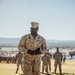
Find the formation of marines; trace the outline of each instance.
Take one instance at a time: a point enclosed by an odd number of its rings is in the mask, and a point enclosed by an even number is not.
[[[45,72],[46,71],[48,75],[49,71],[51,72],[51,61],[52,55],[53,54],[49,53],[49,49],[47,49],[46,41],[43,37],[38,34],[39,27],[39,23],[37,22],[31,22],[31,24],[30,33],[23,36],[22,37],[20,40],[18,47],[19,51],[19,53],[22,55],[20,56],[21,58],[16,57],[19,55],[19,54],[15,57],[19,60],[20,58],[21,61],[17,61],[17,66],[16,73],[17,73],[19,68],[19,64],[21,64],[21,67],[24,75],[40,75],[40,70],[41,58],[41,54],[45,54],[44,55],[42,58],[43,65],[42,66],[42,74],[44,71],[44,66],[46,66]],[[54,63],[55,68],[54,73],[56,73],[57,65],[59,65],[59,70],[61,75],[62,74],[61,65],[62,54],[59,52],[59,48],[57,48],[57,51],[58,52],[54,53],[53,57],[55,61],[55,65]],[[24,54],[21,54],[22,52]]]

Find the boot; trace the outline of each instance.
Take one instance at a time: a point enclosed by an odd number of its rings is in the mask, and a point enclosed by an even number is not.
[[[56,71],[54,71],[54,74],[56,74]]]
[[[62,75],[62,72],[60,70],[60,75]]]
[[[16,71],[15,73],[18,73],[18,67]]]

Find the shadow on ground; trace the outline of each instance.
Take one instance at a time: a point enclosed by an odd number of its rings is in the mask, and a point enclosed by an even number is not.
[[[53,74],[55,73],[47,74],[46,73],[42,75],[75,75],[74,73],[65,73],[59,74],[60,73]]]
[[[56,73],[57,74],[51,73],[51,74],[43,73],[42,75],[75,75],[75,74],[72,73],[62,73],[62,74]],[[18,75],[23,75],[24,74],[18,73]],[[41,74],[40,75],[41,75]]]

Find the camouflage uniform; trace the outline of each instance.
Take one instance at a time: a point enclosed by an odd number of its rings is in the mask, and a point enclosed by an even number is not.
[[[47,53],[48,59],[49,70],[51,71],[51,62],[52,54],[51,53]]]
[[[48,59],[49,59],[47,55],[45,54],[46,55],[42,56],[42,63],[43,61],[42,68],[42,74],[44,71],[45,65],[46,67],[46,71],[48,74]]]
[[[17,54],[16,55],[16,62],[17,66],[16,73],[18,72],[19,68],[19,64],[21,64],[22,57],[22,53],[21,52]]]
[[[55,52],[53,56],[55,60],[55,65],[54,63],[55,69],[54,73],[56,73],[57,65],[58,63],[59,67],[60,74],[61,72],[61,66],[62,54],[61,52]]]
[[[28,35],[24,35],[21,39],[19,43],[19,47],[18,45],[19,51],[26,53],[25,54],[25,55],[23,59],[23,63],[24,65],[22,67],[24,71],[24,74],[27,75],[40,75],[40,57],[42,56],[38,55],[31,55],[27,53],[28,50],[32,50],[33,51],[37,49],[38,48],[40,48],[42,54],[43,53],[44,53],[46,49],[46,44],[45,40],[42,36],[38,35],[37,36],[34,40],[33,36],[30,34],[26,34]]]

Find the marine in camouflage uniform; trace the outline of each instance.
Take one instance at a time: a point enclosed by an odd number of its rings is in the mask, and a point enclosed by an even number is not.
[[[57,50],[54,54],[53,56],[55,60],[55,65],[54,63],[55,68],[54,73],[56,73],[57,67],[58,64],[59,66],[59,70],[61,75],[62,73],[61,74],[61,70],[62,72],[61,67],[62,55],[62,54],[63,53],[59,52],[59,48],[57,48]]]
[[[47,53],[46,53],[48,57],[48,64],[49,70],[51,73],[51,61],[52,55],[53,54],[49,53],[49,49],[47,49]]]
[[[20,51],[17,55],[16,53],[16,62],[17,66],[16,73],[17,73],[19,69],[19,65],[21,65],[22,68],[21,60],[22,62],[22,53]]]
[[[24,75],[40,75],[40,65],[41,61],[40,58],[42,53],[45,53],[46,47],[46,43],[45,39],[41,36],[37,34],[38,28],[39,23],[35,22],[31,22],[31,31],[30,29],[31,33],[23,36],[20,41],[18,47],[20,52],[24,52],[25,54],[24,58],[23,56],[23,61],[22,61],[24,65],[22,66]]]
[[[48,75],[48,62],[49,58],[45,52],[44,56],[42,56],[42,63],[43,61],[42,68],[42,75],[44,72],[44,68],[47,73]],[[46,70],[45,68],[46,66]]]

